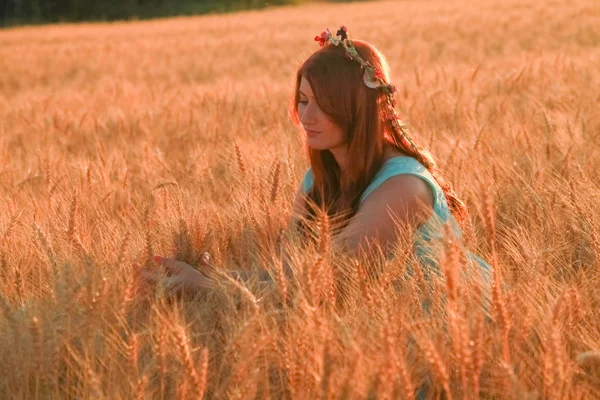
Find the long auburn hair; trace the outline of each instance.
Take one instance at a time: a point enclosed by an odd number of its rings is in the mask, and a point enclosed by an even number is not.
[[[297,125],[301,124],[298,112],[300,82],[303,76],[309,83],[321,110],[346,132],[348,143],[348,159],[352,161],[342,173],[332,153],[328,150],[307,149],[314,178],[314,185],[306,197],[319,207],[325,209],[328,215],[341,217],[343,227],[358,210],[361,196],[383,163],[385,143],[391,145],[414,158],[427,168],[443,190],[451,212],[460,223],[464,220],[467,213],[466,206],[455,194],[451,187],[443,179],[430,153],[424,150],[416,151],[409,147],[404,146],[400,136],[385,117],[386,98],[384,94],[365,85],[363,81],[363,71],[358,63],[349,59],[342,46],[327,45],[312,54],[297,71],[294,96],[289,111],[291,119]],[[386,83],[390,83],[390,68],[383,54],[368,42],[352,39],[352,43],[361,57],[383,73]],[[315,216],[312,207],[307,207],[310,215]]]

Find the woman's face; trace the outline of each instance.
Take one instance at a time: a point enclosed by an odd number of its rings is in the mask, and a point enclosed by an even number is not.
[[[316,150],[331,150],[339,147],[345,144],[346,140],[346,135],[342,128],[332,121],[330,117],[322,111],[316,101],[309,82],[302,76],[299,91],[298,116],[307,136],[307,143],[310,148]]]

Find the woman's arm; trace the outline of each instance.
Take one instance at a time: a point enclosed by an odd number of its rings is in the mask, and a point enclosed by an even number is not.
[[[196,291],[214,287],[214,282],[205,274],[190,265],[178,260],[156,256],[156,262],[162,265],[162,266],[173,275],[165,279],[161,275],[146,270],[139,265],[135,265],[138,276],[148,283],[156,283],[162,278],[167,290],[173,292],[182,290],[187,291]],[[270,273],[266,270],[256,271],[237,271],[233,270],[224,272],[237,281],[248,282],[256,278],[261,285],[274,283]],[[296,193],[291,214],[288,220],[288,230],[291,231],[294,227],[297,221],[305,212],[304,199],[304,195],[301,186]],[[281,261],[284,273],[288,277],[292,277],[292,271],[289,265],[289,257],[285,252]],[[207,255],[203,263],[210,264],[210,257]]]
[[[397,240],[396,224],[399,223],[415,229],[427,220],[433,211],[433,192],[426,182],[418,177],[410,175],[397,175],[388,179],[374,190],[364,201],[355,215],[345,228],[334,239],[334,245],[344,245],[347,252],[355,256],[366,250],[370,242],[376,241],[387,251],[392,249]]]
[[[305,202],[305,196],[301,185],[296,192],[293,203],[292,210],[288,219],[287,229],[289,233],[294,229],[298,219],[305,215],[306,211]],[[251,271],[237,271],[230,271],[230,275],[235,279],[247,282],[253,279],[257,278],[259,282],[273,282],[271,274],[266,270],[262,270],[257,272]],[[292,271],[289,263],[290,261],[285,248],[283,248],[284,253],[281,260],[284,273],[287,277],[292,277]]]

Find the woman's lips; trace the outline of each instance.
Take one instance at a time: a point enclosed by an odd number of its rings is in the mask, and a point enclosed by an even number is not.
[[[319,134],[320,132],[312,130],[306,129],[305,130],[308,137],[313,137]]]

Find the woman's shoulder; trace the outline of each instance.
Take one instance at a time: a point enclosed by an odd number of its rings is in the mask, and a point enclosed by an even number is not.
[[[388,157],[375,175],[361,197],[361,204],[371,194],[377,189],[383,186],[382,190],[388,191],[398,190],[403,191],[427,198],[432,198],[434,207],[437,206],[439,190],[435,181],[429,172],[419,161],[412,157],[404,155]]]
[[[379,202],[387,203],[398,202],[398,200],[403,200],[399,203],[415,200],[418,203],[422,203],[433,208],[435,201],[435,191],[421,178],[417,176],[408,174],[395,174],[388,177],[376,185],[371,184],[367,189],[370,192],[364,191],[368,196],[362,195],[361,203],[368,201],[371,202],[375,199]]]

